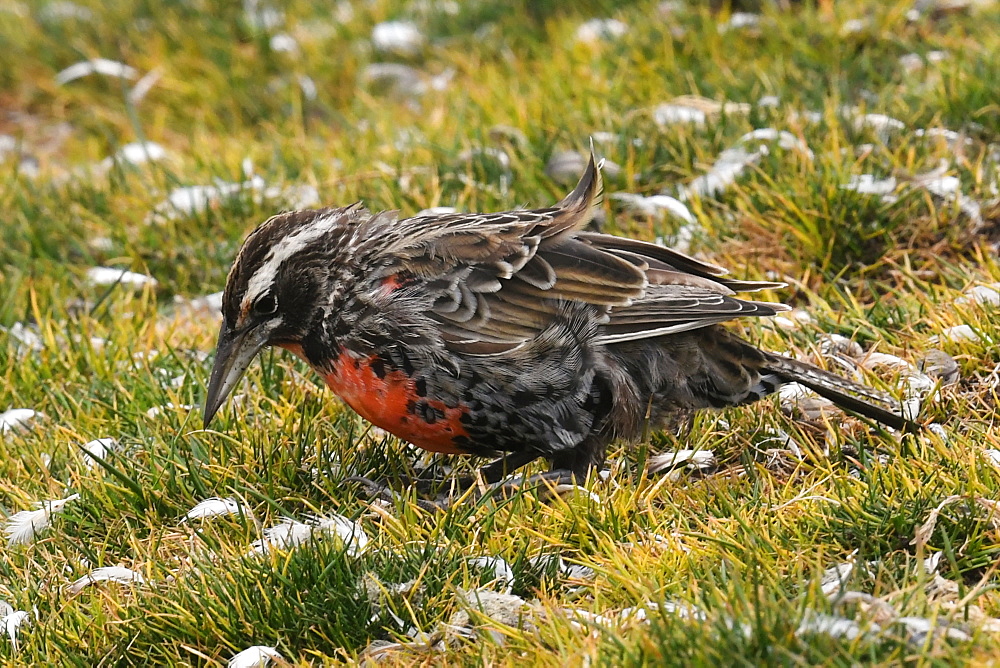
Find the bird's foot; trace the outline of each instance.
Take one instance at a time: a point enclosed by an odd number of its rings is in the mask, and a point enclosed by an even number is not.
[[[509,498],[519,492],[537,489],[547,498],[577,489],[575,474],[567,469],[555,469],[549,471],[528,476],[516,476],[511,479],[500,482],[492,486],[489,493],[502,498]]]
[[[403,496],[400,492],[395,490],[388,482],[375,481],[363,476],[351,476],[345,479],[345,482],[357,484],[361,487],[362,493],[372,500],[380,499],[393,504],[398,502]],[[438,499],[426,499],[417,497],[415,501],[416,505],[424,510],[435,511],[443,509]]]
[[[379,498],[392,501],[395,493],[387,482],[377,481],[372,480],[363,476],[349,476],[344,479],[344,483],[355,484],[361,487],[362,492],[372,499]]]
[[[575,482],[576,478],[571,470],[558,469],[525,477],[518,476],[488,485],[480,485],[475,489],[477,480],[462,488],[459,493],[443,494],[429,502],[438,510],[448,510],[458,499],[468,499],[474,502],[484,498],[508,500],[520,492],[529,492],[537,489],[543,501],[579,489]]]
[[[419,477],[414,480],[408,481],[407,485],[413,488],[421,495],[460,495],[477,484],[477,478],[473,476]]]
[[[418,492],[416,502],[419,507],[429,510],[447,510],[459,499],[476,501],[487,496],[509,500],[517,491],[539,489],[549,498],[577,489],[574,473],[567,469],[557,469],[526,477],[520,476],[504,479],[505,474],[530,462],[537,457],[527,453],[514,453],[501,458],[481,468],[474,476],[450,476],[442,478],[419,475],[415,478],[405,477],[394,478],[391,483],[375,481],[362,476],[353,476],[346,478],[346,482],[358,484],[370,498],[380,498],[394,503],[400,499],[400,490],[409,488]]]

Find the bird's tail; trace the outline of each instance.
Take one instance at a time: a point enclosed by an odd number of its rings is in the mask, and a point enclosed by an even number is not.
[[[871,419],[898,430],[912,432],[919,429],[919,425],[890,410],[890,406],[896,403],[891,397],[877,390],[825,371],[810,364],[775,354],[765,353],[767,360],[765,364],[766,371],[777,378],[782,383],[794,382],[801,384],[845,410]]]

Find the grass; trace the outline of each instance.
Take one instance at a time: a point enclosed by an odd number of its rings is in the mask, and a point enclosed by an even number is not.
[[[328,3],[315,0],[258,3],[10,2],[0,4],[0,130],[14,145],[0,156],[0,326],[23,325],[40,339],[34,348],[0,331],[0,411],[27,407],[42,413],[27,429],[0,434],[0,508],[8,515],[78,493],[31,544],[0,548],[0,598],[30,614],[13,643],[0,639],[4,665],[219,665],[249,645],[273,645],[293,666],[363,661],[375,640],[410,643],[385,655],[388,664],[644,665],[988,664],[997,651],[997,519],[987,502],[1000,499],[1000,477],[986,450],[1000,448],[996,433],[999,324],[991,306],[955,303],[963,289],[1000,280],[996,254],[1000,160],[1000,8],[995,4],[907,19],[912,2],[803,3],[785,12],[765,2],[758,27],[721,29],[731,14],[684,2],[665,12],[656,2],[540,4],[413,2]],[[766,127],[789,131],[813,153],[775,145],[722,193],[692,200],[692,251],[732,268],[739,277],[781,276],[791,287],[773,294],[812,316],[792,330],[746,322],[743,331],[763,346],[808,358],[830,332],[915,363],[936,346],[956,358],[962,377],[921,408],[943,431],[902,439],[849,418],[813,422],[789,419],[775,401],[699,418],[683,438],[664,432],[613,454],[610,481],[591,484],[601,502],[580,494],[543,503],[531,492],[507,501],[471,501],[439,515],[422,511],[409,493],[385,505],[368,501],[343,481],[352,474],[392,475],[411,470],[420,455],[377,431],[334,400],[300,363],[283,354],[267,353],[211,431],[201,431],[198,411],[211,362],[218,316],[184,301],[220,289],[239,243],[251,228],[313,187],[322,203],[414,212],[432,205],[479,211],[552,203],[566,190],[544,167],[560,150],[582,150],[595,132],[615,133],[598,148],[623,169],[608,191],[677,194],[747,132]],[[357,520],[372,541],[358,556],[332,536],[254,557],[246,551],[276,521],[333,512]],[[710,114],[705,124],[656,124],[651,108],[684,94],[751,104],[749,111]],[[96,74],[57,86],[56,72],[93,56],[118,60],[159,78],[140,101],[129,97],[134,82]],[[450,81],[416,96],[364,83],[367,64],[392,61]],[[372,26],[393,18],[416,22],[429,40],[416,55],[379,55],[370,44]],[[659,477],[644,472],[651,453],[680,448],[713,450],[719,464],[704,472]],[[678,220],[633,216],[609,199],[604,229],[641,238],[674,237]],[[983,212],[976,224],[956,205],[911,182],[942,164]],[[245,184],[195,212],[170,214],[160,205],[175,187]],[[156,287],[92,286],[84,278],[92,266],[112,266],[150,274]],[[70,596],[66,587],[95,567],[131,567],[147,584],[96,584]],[[574,40],[578,25],[594,16],[620,19],[626,34],[588,44]],[[163,145],[167,158],[139,165],[101,161],[132,141]],[[843,189],[861,173],[898,178],[895,202]],[[242,513],[182,522],[189,508],[211,496],[238,498]],[[856,563],[843,588],[870,595],[860,601],[823,593],[824,571],[849,561]],[[517,599],[506,617],[468,600],[470,590],[505,591]],[[822,613],[856,621],[858,633],[805,632],[802,623]],[[845,106],[894,117],[903,126],[886,132],[857,124]],[[915,634],[884,615],[885,604],[902,616],[938,620],[938,631]],[[80,445],[110,435],[119,447],[89,466]],[[975,328],[979,342],[936,341],[934,335],[961,323]],[[514,575],[510,583],[470,559],[502,556]],[[913,540],[934,509],[952,495],[927,540]],[[619,610],[645,604],[649,619],[615,622]],[[433,635],[447,622],[471,628],[471,638]],[[917,132],[935,126],[958,131],[957,143]],[[274,50],[276,32],[295,38],[294,52]],[[899,58],[914,52],[928,61],[908,72]],[[869,380],[893,389],[898,377],[881,371]],[[922,560],[940,554],[937,574],[925,573]],[[786,432],[802,451],[796,458],[775,430]],[[485,148],[504,150],[510,165],[499,164]],[[559,569],[556,559],[591,570]]]

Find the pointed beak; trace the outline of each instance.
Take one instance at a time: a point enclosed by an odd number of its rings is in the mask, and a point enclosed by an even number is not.
[[[208,427],[213,418],[241,378],[255,357],[266,344],[270,328],[265,324],[243,331],[234,331],[223,322],[218,340],[216,357],[212,371],[204,408],[204,429]]]

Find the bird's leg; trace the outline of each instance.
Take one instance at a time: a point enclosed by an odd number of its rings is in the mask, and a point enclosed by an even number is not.
[[[539,458],[539,454],[524,451],[509,453],[482,467],[479,471],[479,475],[486,484],[494,484],[528,464]]]
[[[577,485],[577,475],[569,469],[553,469],[548,471],[494,485],[491,491],[502,498],[506,498],[518,492],[537,488],[549,490],[556,494],[560,493],[562,485]]]
[[[390,483],[397,487],[413,487],[421,494],[426,494],[434,491],[444,485],[448,486],[447,491],[430,503],[438,503],[443,498],[460,495],[481,480],[488,485],[493,485],[520,468],[537,459],[540,455],[530,452],[512,452],[501,457],[480,468],[477,475],[436,479],[400,477],[388,482],[374,481],[363,476],[352,476],[345,478],[345,482],[359,483],[371,498],[379,497],[392,500],[394,496]]]
[[[494,482],[486,489],[472,494],[472,499],[477,500],[486,496],[492,496],[503,499],[509,498],[518,492],[539,489],[548,493],[547,499],[566,491],[568,487],[575,487],[577,478],[573,471],[566,469],[554,469],[545,472],[511,480]],[[461,494],[457,495],[445,495],[423,502],[437,510],[447,510],[456,500],[463,498]]]
[[[466,493],[480,480],[489,487],[470,494],[470,498],[474,501],[486,496],[494,496],[505,499],[511,497],[518,492],[539,489],[553,495],[557,495],[577,485],[577,481],[585,478],[572,470],[563,468],[554,469],[526,477],[521,477],[511,480],[503,480],[510,474],[538,457],[527,453],[510,453],[481,468],[477,477],[468,476],[451,480],[452,485],[447,491],[433,499],[417,499],[416,504],[426,510],[444,511],[448,509],[458,500],[465,497]],[[353,480],[366,486],[373,495],[395,501],[396,494],[386,486],[356,476]]]
[[[501,476],[494,471],[504,470],[499,466],[491,472],[490,478],[497,479],[486,488],[469,493],[470,500],[477,501],[486,496],[493,496],[503,499],[508,499],[518,492],[534,489],[541,489],[555,495],[566,490],[565,485],[575,485],[576,475],[568,469],[560,469],[537,473],[526,478],[520,476],[513,480],[500,481]],[[417,501],[421,508],[427,508],[435,510],[448,510],[456,501],[466,498],[466,494],[473,485],[470,484],[460,489],[453,489],[432,499],[422,499]],[[479,469],[485,483],[486,475],[482,475],[483,470],[496,464],[500,464],[504,457]],[[462,483],[473,479],[467,477],[460,479]]]
[[[415,481],[415,485],[419,492],[429,492],[442,485],[448,485],[452,493],[461,493],[475,485],[480,479],[487,485],[495,484],[517,470],[537,459],[540,455],[529,452],[511,452],[501,457],[480,468],[476,475],[431,480],[427,479]]]
[[[551,467],[547,472],[508,481],[494,486],[494,492],[505,498],[520,490],[543,488],[551,494],[557,495],[575,488],[586,481],[590,473],[599,470],[605,459],[605,449],[599,440],[589,440],[582,443],[574,449],[557,453],[549,457]]]
[[[355,483],[361,486],[370,498],[380,497],[391,501],[393,497],[393,493],[387,482],[378,482],[370,479],[364,476],[349,476],[343,479],[345,483]]]
[[[402,489],[412,487],[416,488],[419,493],[425,493],[436,487],[447,483],[450,478],[444,477],[440,478],[431,476],[424,477],[424,470],[415,477],[404,475],[399,475],[383,480],[376,480],[363,476],[348,476],[344,482],[357,483],[373,497],[379,496],[386,498],[392,497],[391,488]]]
[[[483,467],[479,472],[480,478],[489,488],[476,493],[475,498],[490,495],[507,498],[518,492],[533,489],[541,489],[552,495],[557,495],[570,490],[587,479],[589,473],[598,469],[604,458],[604,450],[586,448],[550,458],[551,466],[549,471],[525,477],[521,476],[511,480],[504,480],[511,473],[534,460],[538,457],[529,453],[511,453]],[[440,509],[448,509],[457,496],[442,495],[432,502]],[[467,491],[472,485],[467,483],[460,491]],[[462,479],[463,484],[471,479]]]
[[[396,502],[400,495],[390,487],[388,483],[384,482],[377,482],[362,476],[351,476],[345,479],[345,482],[350,482],[357,483],[363,488],[369,499],[373,499],[380,498],[392,503]],[[435,500],[427,500],[418,498],[415,502],[417,506],[425,510],[434,511],[442,509],[442,506]]]

